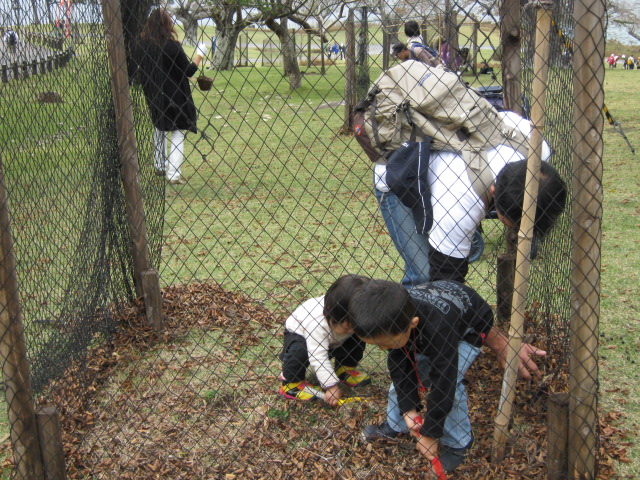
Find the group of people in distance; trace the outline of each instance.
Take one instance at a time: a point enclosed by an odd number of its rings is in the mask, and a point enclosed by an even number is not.
[[[369,375],[357,369],[368,343],[388,351],[387,363],[392,383],[388,393],[386,419],[381,424],[365,426],[362,434],[365,441],[390,440],[407,433],[416,439],[416,449],[428,460],[434,474],[454,471],[462,462],[474,442],[463,377],[485,345],[495,352],[501,365],[505,366],[508,338],[493,325],[493,310],[479,294],[464,283],[468,270],[468,257],[473,234],[491,204],[501,222],[509,228],[517,228],[521,222],[527,164],[525,156],[512,146],[504,144],[493,145],[485,152],[487,165],[494,181],[483,197],[472,187],[465,161],[460,152],[431,149],[428,160],[429,197],[421,199],[432,203],[433,221],[429,230],[419,233],[414,212],[386,185],[387,159],[409,144],[405,143],[401,148],[377,159],[374,165],[374,188],[383,218],[395,246],[405,263],[405,272],[401,283],[348,274],[337,279],[323,296],[309,299],[293,311],[285,322],[280,394],[287,399],[306,401],[321,398],[330,406],[339,406],[343,397],[341,385],[357,387],[371,383]],[[534,228],[536,242],[546,235],[564,209],[567,195],[566,185],[554,167],[546,161],[552,152],[544,141]],[[407,22],[404,29],[410,42],[394,46],[393,53],[404,62],[423,62],[430,69],[444,69],[436,53],[425,48],[416,22]],[[534,359],[547,354],[533,345],[523,344],[519,353],[519,375],[526,380],[541,374]],[[512,112],[492,112],[502,123],[528,137],[531,131],[531,122]],[[312,366],[324,395],[318,396],[318,388],[306,381],[306,370]],[[455,100],[442,91],[442,105],[450,105]],[[390,69],[407,68],[400,63]]]
[[[621,60],[624,69],[632,70],[636,68],[640,69],[640,55],[636,59],[631,55],[627,56],[623,54],[620,56],[613,53],[612,52],[606,61],[610,68],[617,68],[618,61]]]
[[[325,51],[329,60],[331,60],[333,55],[333,60],[343,59],[346,53],[346,47],[343,42],[340,46],[335,40],[332,45],[331,43],[326,43]]]

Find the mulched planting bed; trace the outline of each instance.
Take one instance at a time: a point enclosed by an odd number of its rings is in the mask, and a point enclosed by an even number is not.
[[[250,299],[212,284],[194,284],[167,288],[163,292],[166,329],[160,336],[147,326],[140,302],[118,310],[118,330],[109,342],[97,342],[82,362],[76,362],[62,379],[52,383],[44,398],[58,407],[64,431],[63,438],[69,478],[122,479],[336,479],[372,479],[425,478],[426,461],[419,457],[410,438],[387,443],[364,444],[359,435],[367,424],[383,421],[388,382],[383,362],[373,374],[374,384],[352,393],[364,396],[367,401],[332,409],[321,402],[309,403],[286,401],[277,396],[278,350],[283,321]],[[468,374],[469,399],[475,442],[468,459],[449,479],[546,479],[546,389],[524,381],[519,383],[513,422],[503,462],[490,463],[493,426],[503,375],[492,353],[481,355]],[[615,412],[601,415],[601,442],[599,454],[599,479],[615,479],[614,460],[628,461],[622,415]]]

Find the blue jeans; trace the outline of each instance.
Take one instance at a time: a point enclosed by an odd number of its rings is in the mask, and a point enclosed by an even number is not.
[[[405,272],[401,285],[410,288],[430,281],[428,255],[430,246],[426,235],[416,233],[416,225],[410,208],[402,204],[395,194],[391,192],[381,192],[374,187],[375,194],[384,220],[395,247],[405,263]]]
[[[458,375],[454,402],[452,408],[445,421],[443,435],[439,444],[453,448],[465,448],[473,439],[471,423],[469,419],[467,397],[466,390],[462,382],[466,372],[480,352],[481,348],[473,346],[467,342],[461,341],[458,348]],[[400,412],[397,402],[397,398],[394,385],[392,384],[388,393],[387,416],[387,422],[392,429],[399,432],[408,433],[408,429]],[[417,354],[418,367],[423,384],[428,388],[428,375],[431,364],[427,356]]]

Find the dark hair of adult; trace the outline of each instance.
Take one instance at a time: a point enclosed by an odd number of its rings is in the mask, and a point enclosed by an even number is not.
[[[398,42],[400,43],[395,43],[392,47],[392,53],[395,57],[396,56],[401,52],[405,50],[408,50],[405,44]]]
[[[420,35],[421,33],[419,24],[414,20],[410,20],[405,23],[404,28],[405,35],[408,37],[415,37]]]
[[[359,338],[378,338],[383,335],[395,335],[405,332],[410,326],[411,319],[415,316],[416,308],[406,288],[399,284],[383,280],[370,280],[358,289],[351,300],[350,309],[353,331]]]
[[[339,325],[345,321],[350,321],[349,312],[349,307],[350,301],[355,291],[370,279],[358,275],[351,274],[340,277],[332,284],[325,295],[323,315],[331,326]]]
[[[157,8],[152,11],[140,34],[140,39],[151,41],[159,45],[163,45],[170,40],[177,41],[178,37],[177,33],[175,30],[173,21],[167,11],[163,8]]]
[[[552,228],[557,218],[565,208],[567,193],[566,185],[555,168],[547,162],[542,161],[539,179],[539,188],[534,226],[534,234],[540,238],[544,237]],[[508,163],[497,176],[494,196],[496,210],[516,225],[519,226],[522,215],[522,208],[525,190],[525,185],[527,169],[527,160]]]

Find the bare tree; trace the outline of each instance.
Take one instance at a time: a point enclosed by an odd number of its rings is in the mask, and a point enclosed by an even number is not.
[[[344,0],[332,1],[334,0],[304,1],[296,0],[286,6],[290,9],[290,13],[277,19],[272,16],[265,19],[265,23],[279,38],[282,50],[284,74],[289,77],[290,87],[293,91],[300,86],[302,76],[297,59],[295,49],[295,43],[291,34],[287,27],[290,21],[300,25],[308,34],[320,36],[321,44],[327,40],[323,28],[325,19],[329,16],[333,16],[335,23],[339,21],[345,4]],[[311,21],[315,21],[319,28],[312,27]]]
[[[185,32],[184,43],[192,46],[197,44],[198,40],[198,21],[211,17],[209,4],[200,0],[177,0],[167,8],[182,24]]]
[[[283,64],[284,74],[288,76],[291,90],[295,90],[301,86],[301,80],[302,76],[296,56],[295,51],[295,43],[291,34],[289,33],[287,16],[278,20],[270,18],[265,21],[266,26],[276,34],[280,40],[281,46],[281,51],[283,58]]]
[[[611,21],[625,28],[628,34],[637,40],[640,40],[640,13],[639,15],[636,2],[632,0],[620,0],[609,2],[609,11],[608,11]]]

